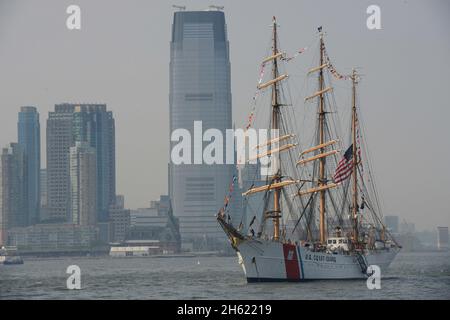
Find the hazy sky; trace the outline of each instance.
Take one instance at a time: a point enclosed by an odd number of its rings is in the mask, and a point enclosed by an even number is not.
[[[386,214],[397,214],[421,228],[434,228],[438,225],[450,226],[450,100],[449,96],[450,58],[450,1],[384,1],[378,0],[330,1],[240,1],[222,0],[218,1],[78,0],[44,0],[38,1],[0,0],[0,146],[17,140],[16,125],[18,108],[23,105],[36,105],[41,115],[42,162],[45,167],[45,124],[48,112],[59,102],[105,102],[114,113],[116,124],[117,173],[117,192],[126,195],[126,205],[132,208],[148,206],[149,201],[167,193],[168,131],[169,46],[173,13],[172,4],[186,5],[189,10],[202,10],[213,4],[224,5],[230,44],[232,76],[233,118],[238,128],[244,125],[258,76],[258,65],[266,50],[270,34],[269,23],[275,14],[280,24],[280,37],[283,48],[289,52],[308,45],[315,36],[317,26],[322,25],[327,32],[327,47],[337,69],[348,72],[352,66],[362,67],[361,103],[377,179]],[[66,9],[71,3],[81,6],[81,31],[69,31],[66,27]],[[372,4],[380,5],[382,30],[368,30],[366,26],[366,8]]]

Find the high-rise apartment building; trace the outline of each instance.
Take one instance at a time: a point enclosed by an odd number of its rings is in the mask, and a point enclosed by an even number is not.
[[[46,135],[47,171],[47,188],[48,202],[47,200],[48,209],[47,220],[52,221],[66,222],[69,220],[70,204],[70,173],[69,150],[73,143],[73,131],[72,127],[73,119],[73,114],[75,105],[66,103],[55,105],[55,111],[50,112],[47,121]]]
[[[25,106],[20,109],[18,116],[18,143],[22,148],[25,154],[26,160],[26,173],[25,182],[27,190],[26,209],[27,220],[25,224],[30,225],[38,223],[40,219],[40,129],[39,114],[34,106]]]
[[[224,13],[220,11],[181,11],[174,14],[172,29],[170,71],[170,132],[179,129],[186,129],[191,133],[192,141],[202,137],[194,137],[194,121],[201,121],[203,132],[210,128],[219,129],[225,138],[225,129],[232,128],[231,94],[229,48]],[[195,238],[204,238],[223,239],[224,235],[220,229],[214,216],[223,204],[223,200],[228,191],[234,169],[234,165],[216,164],[211,165],[203,164],[183,164],[177,165],[171,162],[169,166],[169,191],[172,202],[174,215],[180,219],[180,230],[183,242]],[[177,142],[171,142],[171,150]]]

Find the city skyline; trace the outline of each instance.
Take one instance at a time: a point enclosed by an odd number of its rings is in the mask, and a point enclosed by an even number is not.
[[[34,46],[34,42],[11,45],[11,28],[26,38],[45,29],[56,36],[44,40],[44,45],[36,50],[34,58],[27,62],[25,67],[14,69],[1,65],[11,82],[0,76],[0,84],[7,88],[15,85],[18,78],[28,75],[53,61],[67,73],[75,77],[62,76],[60,72],[50,67],[51,76],[38,83],[35,77],[23,83],[26,94],[19,96],[9,90],[1,94],[0,100],[6,107],[1,121],[2,129],[1,146],[15,140],[10,123],[21,105],[36,105],[41,115],[61,101],[105,101],[115,113],[118,124],[118,193],[125,194],[130,208],[143,207],[152,199],[166,192],[168,152],[165,139],[143,139],[147,145],[128,143],[143,133],[150,137],[168,136],[168,47],[172,9],[170,5],[163,3],[148,5],[147,15],[140,15],[133,9],[122,14],[133,13],[144,19],[118,25],[112,22],[118,18],[121,7],[117,2],[111,2],[112,12],[107,16],[101,16],[101,5],[80,1],[80,5],[87,17],[79,34],[67,32],[61,22],[66,4],[57,5],[44,15],[44,8],[36,7],[36,18],[24,11],[24,23],[14,19],[13,9],[24,5],[19,0],[17,5],[0,2],[0,12],[8,13],[7,21],[13,25],[0,31],[1,46],[0,57],[15,67],[26,55],[11,59],[18,49]],[[370,31],[365,28],[365,9],[369,3],[363,2],[349,10],[348,16],[333,17],[334,4],[318,5],[306,3],[324,13],[330,49],[343,63],[342,68],[347,69],[354,65],[362,66],[365,75],[361,96],[367,107],[364,111],[376,169],[378,186],[384,199],[384,215],[398,215],[421,227],[432,228],[436,225],[448,225],[448,206],[435,200],[445,198],[446,192],[440,186],[447,186],[450,181],[448,171],[440,172],[450,158],[448,150],[440,148],[447,133],[444,120],[447,113],[443,96],[445,79],[433,70],[433,66],[444,59],[450,50],[448,42],[442,40],[449,22],[437,19],[433,24],[399,24],[394,21],[394,15],[409,15],[403,11],[405,4],[380,2],[383,14],[383,31]],[[232,82],[234,121],[238,127],[242,127],[256,82],[258,64],[265,53],[260,45],[253,48],[246,42],[265,43],[269,36],[267,22],[273,14],[278,14],[281,25],[281,39],[290,51],[307,44],[314,37],[315,27],[322,23],[315,14],[308,18],[304,10],[305,4],[298,4],[301,23],[294,21],[294,13],[278,12],[268,5],[245,30],[239,28],[254,3],[239,5],[224,1],[231,47]],[[422,14],[427,20],[431,12],[440,17],[439,12],[448,9],[448,4],[437,2],[431,9],[413,1],[406,8]],[[425,55],[429,62],[427,67],[414,63],[424,58],[425,47],[432,47],[438,44],[442,50]],[[93,41],[108,27],[114,28],[107,35],[104,48],[96,47]],[[419,153],[429,142],[432,153],[435,164],[429,168],[427,156]],[[80,81],[85,73],[95,75],[97,86],[82,85]],[[57,46],[73,50],[62,57],[51,55],[55,47],[52,38]],[[121,37],[132,54],[127,49],[113,52],[117,45],[116,36]],[[92,59],[79,50],[86,45],[94,49]],[[393,170],[391,160],[404,158],[403,166]],[[417,179],[417,168],[431,169],[431,173]],[[98,60],[104,50],[111,51],[104,64]],[[206,8],[210,3],[198,1],[192,9]],[[113,61],[119,61],[115,73],[106,69]],[[137,40],[123,38],[129,32],[137,32]],[[163,111],[160,117],[148,118],[149,113]],[[397,73],[388,79],[384,76],[396,67]],[[424,97],[432,95],[436,98],[433,106]],[[28,30],[29,23],[36,23],[37,31]],[[153,15],[151,8],[161,10],[165,14]],[[160,150],[160,157],[144,150]],[[38,19],[44,16],[50,17],[48,24]],[[104,21],[93,27],[91,19]],[[421,41],[407,37],[413,32]],[[153,53],[158,57],[157,65],[152,62]],[[148,172],[144,172],[146,163],[152,164]],[[418,132],[415,127],[425,124],[425,128]],[[349,17],[354,17],[351,23],[342,23]],[[410,92],[424,92],[419,98]],[[412,79],[412,83],[401,83],[406,78]],[[57,84],[52,78],[65,79]],[[418,79],[414,78],[418,73],[425,74]],[[354,40],[359,40],[358,45],[351,45]],[[429,84],[424,83],[423,79],[431,79]],[[147,118],[145,125],[139,118]],[[446,69],[438,73],[447,74]]]
[[[29,106],[21,107],[18,114],[17,133],[18,142],[12,142],[2,149],[0,168],[0,245],[16,245],[27,247],[28,243],[47,249],[52,246],[51,242],[61,240],[54,234],[75,225],[75,241],[71,243],[75,247],[83,246],[87,243],[93,244],[95,240],[107,243],[114,240],[116,229],[124,233],[126,226],[127,212],[123,207],[124,199],[115,197],[115,129],[113,113],[103,104],[75,104],[65,103],[55,105],[55,110],[49,112],[47,122],[47,169],[41,169],[39,161],[40,145],[40,135],[39,114],[36,108]],[[49,241],[42,246],[41,232],[46,230],[51,232],[43,237]],[[114,218],[110,219],[110,212],[114,213]],[[63,245],[68,245],[73,239]],[[42,206],[38,203],[42,200]]]

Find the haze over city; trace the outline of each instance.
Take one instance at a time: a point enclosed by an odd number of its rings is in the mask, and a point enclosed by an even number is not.
[[[378,185],[382,195],[385,215],[395,215],[414,223],[418,229],[434,229],[437,225],[450,225],[450,207],[446,201],[450,193],[450,150],[447,138],[450,132],[447,122],[450,116],[447,97],[450,48],[448,37],[450,4],[446,1],[375,1],[381,8],[382,30],[369,30],[366,26],[366,9],[373,1],[346,1],[318,3],[314,1],[226,1],[215,3],[209,1],[190,1],[173,4],[187,5],[187,10],[202,10],[213,4],[224,5],[230,48],[233,120],[238,128],[244,126],[258,77],[258,66],[269,42],[271,16],[276,15],[280,25],[280,37],[284,50],[291,52],[308,45],[315,36],[317,27],[322,25],[327,33],[327,47],[336,61],[338,69],[348,72],[354,66],[361,67],[364,79],[361,88],[360,97]],[[16,140],[17,116],[20,106],[30,105],[38,107],[40,113],[43,168],[45,164],[45,123],[48,113],[58,102],[105,103],[114,113],[116,123],[117,193],[125,195],[127,208],[147,207],[149,201],[167,193],[167,164],[169,160],[169,70],[171,27],[174,9],[171,2],[163,1],[109,1],[75,1],[81,10],[82,27],[78,32],[66,29],[66,9],[73,1],[0,1],[0,62],[1,146]],[[301,78],[310,63],[310,57],[298,64],[292,78],[297,90],[301,90]],[[344,98],[338,101],[339,106],[348,101]]]

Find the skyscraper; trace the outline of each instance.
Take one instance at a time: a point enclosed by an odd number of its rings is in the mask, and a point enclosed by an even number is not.
[[[27,208],[26,204],[27,194],[27,190],[25,181],[26,175],[26,163],[24,151],[20,145],[16,143],[11,143],[9,147],[3,148],[0,157],[0,245],[6,244],[7,238],[7,230],[14,227],[21,227],[27,225]]]
[[[97,160],[97,220],[101,222],[108,220],[108,213],[109,205],[114,204],[115,198],[115,128],[114,119],[111,111],[106,111],[106,104],[81,104],[64,103],[55,106],[55,111],[50,113],[47,122],[47,160],[48,200],[49,214],[51,219],[69,221],[71,204],[70,195],[70,175],[69,148],[75,145],[75,142],[87,142],[89,146],[95,149]]]
[[[39,114],[34,106],[23,106],[18,115],[18,143],[22,148],[25,154],[27,165],[26,176],[25,181],[27,189],[28,198],[26,199],[27,225],[33,225],[40,221],[40,129]]]
[[[67,222],[69,218],[70,202],[70,173],[69,150],[73,143],[73,132],[72,128],[74,104],[61,104],[55,105],[55,111],[49,113],[47,121],[46,147],[47,155],[47,173],[48,215],[45,220]]]
[[[70,172],[71,200],[70,221],[74,224],[86,226],[95,224],[97,219],[97,160],[95,148],[89,146],[88,142],[81,142],[77,141],[74,146],[70,148]]]
[[[108,221],[109,217],[109,206],[115,204],[116,197],[115,190],[116,183],[115,180],[115,124],[112,112],[107,110],[105,104],[84,104],[75,106],[73,118],[73,133],[74,141],[86,142],[96,150],[97,164],[97,204],[98,220],[102,222]]]
[[[232,127],[231,92],[229,50],[224,13],[220,11],[181,11],[175,13],[172,28],[170,74],[170,133],[179,128],[187,129],[194,138],[194,121],[202,121],[203,132],[211,127],[220,130],[225,138],[225,130]],[[180,230],[183,241],[198,237],[206,237],[216,239],[223,238],[223,234],[219,228],[214,216],[223,204],[223,200],[228,191],[234,167],[232,165],[218,164],[211,165],[201,164],[187,164],[175,165],[172,161],[169,165],[169,191],[173,204],[173,214],[180,218]],[[172,141],[170,150],[177,143]]]

